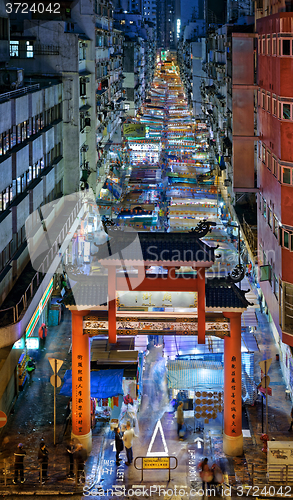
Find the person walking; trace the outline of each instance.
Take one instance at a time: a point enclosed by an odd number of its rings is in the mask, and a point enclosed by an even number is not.
[[[33,359],[34,358],[29,357],[28,361],[27,362],[27,370],[29,377],[29,382],[30,384],[33,380],[32,379],[32,375],[35,369],[35,363]]]
[[[13,484],[17,484],[18,478],[18,472],[20,476],[20,482],[23,483],[25,482],[24,475],[24,458],[26,454],[26,452],[23,448],[23,444],[19,443],[17,447],[17,449],[14,453],[14,479],[12,480]]]
[[[291,417],[291,423],[289,428],[288,431],[291,432],[293,427],[293,407],[292,407],[290,415]]]
[[[181,401],[178,406],[177,409],[177,433],[180,440],[184,440],[183,439],[180,433],[182,430],[184,423],[183,403],[182,401]]]
[[[130,466],[133,460],[133,453],[132,449],[133,439],[134,437],[138,437],[135,433],[133,428],[131,428],[130,421],[127,421],[126,428],[126,430],[123,435],[123,440],[125,447],[127,459],[127,463],[126,461],[124,465]]]
[[[119,427],[118,427],[114,429],[115,433],[115,438],[116,456],[116,464],[119,465],[121,460],[119,457],[120,452],[122,451],[124,446],[123,441],[123,439]]]
[[[40,341],[40,345],[41,349],[44,349],[45,347],[45,343],[47,335],[47,328],[45,323],[42,323],[38,331]]]
[[[213,473],[210,468],[208,464],[208,458],[204,458],[200,463],[198,467],[200,471],[200,476],[202,480],[202,488],[205,493],[205,488],[210,489],[210,484],[213,479]]]
[[[77,482],[81,482],[79,483],[85,482],[85,473],[84,469],[85,463],[88,457],[87,452],[81,443],[77,444],[76,449],[73,455],[74,459],[76,462],[76,466]]]
[[[48,470],[48,459],[49,453],[47,449],[44,441],[41,441],[40,446],[38,453],[38,459],[40,463],[41,474],[40,477],[40,483],[41,481],[43,485],[45,482],[48,478],[47,474]]]
[[[215,486],[217,494],[218,493],[220,493],[220,488],[224,481],[224,477],[222,471],[220,467],[217,463],[214,463],[211,468],[211,470],[213,474],[213,483]]]
[[[73,479],[74,479],[74,454],[76,449],[74,444],[73,440],[70,440],[66,447],[66,449],[69,459],[69,473],[67,476],[68,478]]]

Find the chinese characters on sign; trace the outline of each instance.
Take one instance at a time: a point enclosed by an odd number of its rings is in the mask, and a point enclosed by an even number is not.
[[[236,407],[236,383],[235,379],[236,371],[236,357],[232,355],[231,362],[231,417],[232,415],[231,432],[232,434],[236,434],[236,421],[235,423],[237,410]]]
[[[83,356],[79,354],[78,356],[77,354],[77,373],[78,375],[77,380],[76,391],[77,413],[77,422],[78,428],[77,426],[78,433],[82,434],[83,432],[83,427],[82,429],[83,423],[83,367]]]

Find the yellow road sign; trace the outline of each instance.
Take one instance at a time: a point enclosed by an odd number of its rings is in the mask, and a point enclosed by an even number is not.
[[[53,386],[54,387],[60,387],[61,385],[61,379],[58,375],[56,376],[57,375],[52,375],[50,378],[50,382]]]
[[[53,370],[54,374],[58,372],[63,363],[63,360],[58,359],[49,357],[48,359]]]
[[[170,465],[170,457],[144,457],[143,460],[143,469],[169,469]]]

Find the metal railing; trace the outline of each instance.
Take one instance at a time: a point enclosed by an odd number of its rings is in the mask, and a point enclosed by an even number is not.
[[[25,94],[29,92],[36,91],[40,89],[40,83],[31,85],[21,88],[15,90],[0,94],[0,101],[5,100],[13,99],[14,98]]]
[[[58,254],[60,246],[64,240],[72,225],[82,204],[80,199],[76,204],[54,242],[52,244],[50,250],[32,279],[30,283],[17,304],[5,309],[0,309],[0,320],[1,326],[16,323],[28,308],[46,273],[54,259]]]

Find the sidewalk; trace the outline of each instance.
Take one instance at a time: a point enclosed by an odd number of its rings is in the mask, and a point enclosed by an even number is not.
[[[258,323],[258,327],[255,335],[261,352],[255,353],[255,380],[258,385],[261,374],[258,362],[264,359],[272,358],[272,363],[269,369],[268,374],[271,380],[269,385],[272,389],[272,396],[268,396],[268,433],[270,440],[273,438],[277,441],[293,441],[293,436],[288,430],[291,421],[290,414],[292,406],[292,402],[285,398],[286,385],[283,378],[280,366],[280,362],[276,360],[276,355],[278,351],[266,314],[260,312],[259,307],[256,312]],[[266,455],[261,451],[262,447],[262,442],[260,439],[262,432],[262,421],[261,398],[260,395],[254,406],[248,406],[247,408],[250,424],[251,438],[244,438],[244,452],[249,472],[254,465],[254,484],[262,485],[266,483],[266,466],[267,462]],[[265,398],[264,397],[263,414],[263,432],[266,430]]]
[[[0,456],[0,494],[14,496],[24,494],[27,499],[29,493],[42,496],[50,494],[60,494],[69,495],[72,499],[72,494],[78,491],[78,498],[82,490],[82,485],[76,488],[75,482],[66,478],[69,468],[69,462],[66,450],[66,440],[69,436],[63,437],[65,425],[65,416],[68,397],[59,395],[59,388],[56,392],[56,447],[54,443],[53,422],[53,387],[50,382],[50,377],[53,373],[49,362],[46,356],[53,353],[65,361],[58,374],[62,379],[66,370],[71,368],[71,319],[70,312],[66,310],[62,316],[62,320],[59,326],[49,328],[44,351],[29,352],[37,362],[32,384],[26,382],[24,390],[20,393],[1,435],[1,450],[3,450],[3,440],[7,435],[9,439],[8,451],[10,455],[7,461],[7,485],[4,484],[5,478],[2,471],[4,467],[3,456]],[[22,442],[27,454],[25,458],[25,484],[12,485],[13,471],[13,454],[19,442]],[[49,452],[48,481],[42,486],[39,482],[39,464],[37,458],[40,440],[44,440]],[[87,462],[87,471],[89,475],[93,474],[97,466],[96,464],[103,437],[103,433],[94,435],[93,444],[93,451]]]

